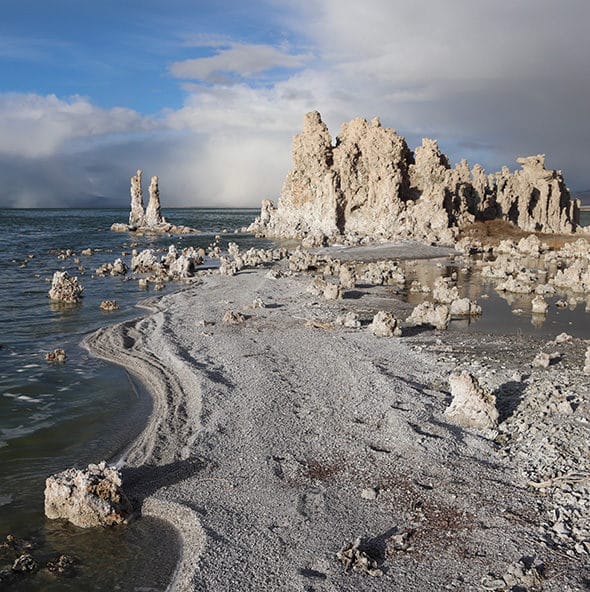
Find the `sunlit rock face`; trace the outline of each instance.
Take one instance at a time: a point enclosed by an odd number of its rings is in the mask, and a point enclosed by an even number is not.
[[[294,137],[292,152],[294,166],[287,176],[276,208],[268,199],[263,202],[260,216],[249,230],[267,236],[296,237],[316,237],[315,242],[321,243],[321,237],[369,236],[377,239],[405,237],[440,243],[451,243],[460,228],[474,221],[499,218],[510,221],[525,230],[558,233],[574,233],[579,223],[579,203],[571,198],[560,171],[545,170],[543,154],[517,159],[523,169],[512,174],[507,168],[488,176],[480,165],[469,166],[464,159],[453,168],[435,140],[427,139],[412,153],[404,138],[392,129],[382,127],[377,117],[371,121],[359,118],[344,124],[334,143],[319,113],[314,111],[304,117],[303,132]]]
[[[131,177],[131,185],[130,190],[131,200],[131,204],[129,220],[129,226],[134,227],[139,227],[143,226],[144,222],[143,191],[142,193],[142,171],[138,169],[137,174]]]
[[[150,227],[156,227],[166,222],[161,215],[161,208],[159,196],[159,185],[157,176],[152,176],[149,188],[149,200],[145,214],[145,226]]]

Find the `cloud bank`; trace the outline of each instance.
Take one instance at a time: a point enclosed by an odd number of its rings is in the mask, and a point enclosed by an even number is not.
[[[587,160],[590,130],[586,99],[590,94],[590,39],[586,33],[590,7],[586,0],[515,0],[507,4],[485,0],[454,0],[451,4],[433,0],[366,0],[362,3],[345,0],[305,1],[297,5],[271,0],[263,3],[265,26],[284,33],[263,41],[247,42],[224,31],[203,31],[184,42],[184,51],[195,56],[170,60],[160,84],[176,85],[184,94],[183,105],[146,116],[124,107],[103,110],[87,98],[12,94],[0,94],[0,203],[6,205],[92,204],[96,195],[106,204],[128,202],[128,177],[139,167],[159,176],[165,205],[256,206],[262,198],[276,198],[290,163],[291,136],[299,131],[305,111],[319,109],[335,137],[340,124],[356,116],[380,116],[383,124],[398,129],[414,148],[424,136],[437,138],[453,162],[466,157],[471,163],[480,162],[490,171],[513,164],[518,155],[546,153],[549,167],[563,169],[571,189],[590,188]]]

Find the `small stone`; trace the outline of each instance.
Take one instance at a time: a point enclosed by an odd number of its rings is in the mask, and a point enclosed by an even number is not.
[[[62,349],[59,348],[45,354],[45,360],[51,363],[64,363],[67,358],[66,352]]]
[[[38,568],[38,564],[36,560],[28,553],[24,553],[16,559],[12,566],[12,571],[19,573],[30,573],[36,571]]]
[[[255,309],[259,309],[266,308],[266,304],[264,302],[261,298],[255,298],[252,304],[252,308]]]
[[[361,491],[361,498],[367,500],[374,500],[376,499],[378,494],[378,490],[373,487],[369,487],[371,488],[366,488]]]
[[[223,323],[229,325],[238,325],[244,323],[246,319],[242,313],[228,310],[225,313],[222,320]]]
[[[376,577],[383,575],[383,573],[377,566],[377,562],[364,551],[360,549],[362,539],[358,538],[352,543],[347,543],[336,555],[337,559],[343,564],[345,572],[353,571],[367,574]]]
[[[361,327],[361,323],[358,314],[351,311],[349,311],[341,315],[338,315],[334,321],[336,325],[345,327],[346,328],[352,328],[357,329]]]
[[[532,361],[532,366],[536,367],[545,368],[549,368],[549,366],[561,360],[561,354],[557,352],[549,353],[544,352],[540,352]]]

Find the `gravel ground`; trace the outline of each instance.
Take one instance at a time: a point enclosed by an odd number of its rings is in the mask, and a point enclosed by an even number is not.
[[[144,382],[154,398],[154,410],[146,429],[126,454],[125,478],[131,494],[147,514],[164,517],[179,529],[183,555],[170,590],[290,590],[297,591],[586,590],[590,581],[588,534],[588,422],[590,411],[587,378],[580,373],[586,344],[579,338],[556,346],[523,337],[406,330],[402,337],[378,338],[365,329],[374,311],[396,302],[382,288],[367,288],[343,300],[328,301],[308,294],[309,274],[297,273],[275,279],[264,268],[244,271],[233,277],[212,274],[180,292],[146,303],[150,312],[142,319],[102,329],[86,340],[91,352],[126,367]],[[456,369],[470,369],[497,398],[501,422],[497,431],[485,434],[452,425],[443,413],[450,401],[448,375]],[[348,329],[332,324],[337,315],[350,309],[360,312],[363,328]],[[539,350],[563,352],[562,360],[544,370],[530,365]],[[359,538],[361,543],[345,554],[357,569],[348,572],[336,553]],[[227,310],[243,314],[236,324],[222,321]],[[256,298],[266,306],[253,307]]]

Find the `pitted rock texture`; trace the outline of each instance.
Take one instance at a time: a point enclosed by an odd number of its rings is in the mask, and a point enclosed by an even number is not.
[[[83,287],[78,282],[77,277],[70,277],[67,271],[56,271],[53,276],[52,280],[52,284],[48,294],[51,300],[69,303],[78,303],[81,299],[83,291]]]
[[[145,218],[145,225],[149,227],[157,226],[166,223],[161,214],[161,208],[159,196],[159,181],[157,176],[152,176],[149,188],[149,201],[146,209]]]
[[[108,466],[104,461],[98,464],[90,464],[85,470],[68,469],[46,479],[45,498],[45,515],[51,519],[65,519],[77,526],[84,528],[99,526],[110,526],[126,522],[132,511],[132,506],[123,492],[121,476],[117,468]]]
[[[486,393],[474,376],[466,371],[459,374],[452,374],[449,379],[453,399],[444,414],[454,422],[464,427],[486,430],[496,428],[498,424],[499,414],[496,408],[496,400],[494,394]]]
[[[489,175],[477,164],[471,169],[464,159],[453,168],[435,140],[427,139],[412,153],[404,138],[392,129],[382,127],[378,119],[369,122],[361,117],[344,124],[334,144],[319,113],[314,111],[305,115],[303,131],[294,138],[292,151],[294,167],[287,175],[277,207],[268,199],[263,202],[260,216],[248,230],[267,236],[307,238],[320,245],[324,238],[363,236],[386,239],[404,237],[439,243],[451,243],[460,228],[474,221],[498,218],[512,222],[524,230],[554,233],[575,232],[579,224],[579,201],[571,199],[561,172],[545,169],[545,155],[518,158],[522,170],[512,173],[505,167],[498,173]]]
[[[142,193],[142,171],[138,169],[137,174],[131,177],[131,185],[130,189],[131,201],[131,207],[129,219],[129,227],[138,227],[143,226],[144,222],[143,191]]]

